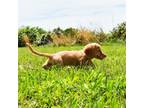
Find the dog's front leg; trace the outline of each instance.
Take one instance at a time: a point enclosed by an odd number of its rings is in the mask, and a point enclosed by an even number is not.
[[[87,65],[94,67],[95,67],[95,66],[91,60],[88,60],[87,63]]]

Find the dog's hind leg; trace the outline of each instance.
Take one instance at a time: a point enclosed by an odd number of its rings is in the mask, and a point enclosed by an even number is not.
[[[41,66],[45,69],[47,69],[52,66],[52,63],[48,62],[50,61],[48,60]]]

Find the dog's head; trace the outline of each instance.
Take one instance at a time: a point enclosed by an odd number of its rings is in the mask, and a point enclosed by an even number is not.
[[[105,58],[107,56],[102,52],[100,47],[102,47],[98,44],[96,43],[92,43],[87,45],[84,47],[84,53],[90,58],[96,58],[101,60]]]

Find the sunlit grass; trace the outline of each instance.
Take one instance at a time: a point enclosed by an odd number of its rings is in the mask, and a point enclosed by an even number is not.
[[[126,81],[125,77],[126,71],[126,63],[125,44],[117,43],[109,43],[102,46],[102,50],[107,54],[107,58],[102,61],[95,59],[93,61],[96,66],[95,68],[89,67],[67,67],[53,66],[50,70],[45,70],[40,66],[45,62],[46,58],[36,56],[31,54],[29,50],[25,48],[19,48],[18,65],[18,89],[19,89],[18,93],[18,97],[19,107],[26,108],[44,108],[51,107],[76,108],[82,108],[86,107],[93,108],[125,108],[125,93]],[[83,46],[77,46],[59,47],[46,46],[38,47],[34,47],[38,50],[44,52],[54,53],[58,51],[65,50],[79,50],[83,48]]]

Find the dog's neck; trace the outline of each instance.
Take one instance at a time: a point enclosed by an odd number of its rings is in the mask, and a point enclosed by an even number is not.
[[[85,54],[84,58],[87,60],[90,60],[94,58],[88,56]]]

